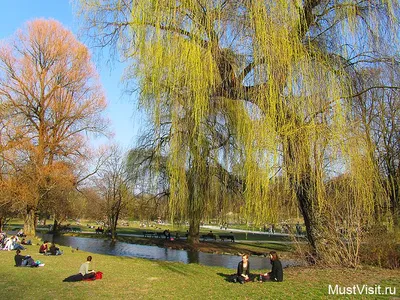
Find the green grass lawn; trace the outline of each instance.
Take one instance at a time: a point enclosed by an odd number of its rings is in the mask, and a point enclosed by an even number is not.
[[[14,251],[0,251],[0,291],[1,298],[7,295],[24,299],[158,299],[327,299],[336,298],[328,295],[328,285],[339,285],[343,287],[366,284],[371,287],[379,284],[384,287],[396,288],[397,297],[400,297],[400,270],[389,270],[367,267],[356,270],[350,269],[290,268],[284,270],[284,283],[263,283],[253,282],[243,285],[226,282],[226,276],[234,272],[234,270],[218,267],[210,267],[194,264],[188,264],[92,254],[95,269],[104,272],[103,279],[92,282],[81,282],[67,283],[62,281],[65,277],[77,273],[81,263],[85,261],[89,253],[72,249],[68,247],[61,247],[65,254],[61,256],[43,256],[38,254],[38,240],[34,240],[34,245],[28,247],[22,254],[29,254],[45,263],[45,267],[35,268],[20,268],[14,267]],[[365,298],[372,299],[380,298],[375,295],[364,295],[355,299]],[[258,274],[257,270],[252,272]]]

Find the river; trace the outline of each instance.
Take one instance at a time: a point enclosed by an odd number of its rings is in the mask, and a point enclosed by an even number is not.
[[[110,243],[109,240],[93,238],[62,236],[54,236],[54,243],[64,246],[69,246],[74,249],[78,249],[93,253],[120,256],[135,257],[156,260],[172,261],[186,263],[196,263],[208,266],[220,266],[236,270],[237,264],[242,259],[238,256],[222,254],[206,253],[194,251],[178,250],[153,246],[133,244],[122,242]],[[267,270],[272,267],[267,257],[251,256],[250,261],[251,268],[254,270]],[[282,260],[283,267],[298,265],[299,263],[293,260]],[[53,241],[53,236],[48,234],[39,234],[43,240]]]

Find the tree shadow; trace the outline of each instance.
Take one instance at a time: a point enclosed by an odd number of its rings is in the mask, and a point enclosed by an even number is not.
[[[169,263],[165,264],[166,263],[158,263],[158,264],[161,269],[165,269],[174,273],[176,273],[180,274],[185,275],[185,276],[189,274],[189,273],[181,268],[180,265],[177,265]]]

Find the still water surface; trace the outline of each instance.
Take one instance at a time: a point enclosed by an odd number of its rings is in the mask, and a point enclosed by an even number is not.
[[[122,242],[118,242],[111,244],[109,240],[91,238],[64,236],[54,236],[54,242],[59,245],[68,246],[93,253],[104,254],[118,256],[136,257],[155,260],[173,261],[187,263],[196,263],[209,266],[220,266],[233,269],[236,269],[238,263],[241,259],[239,256],[220,254],[207,253],[191,251],[170,249],[153,246],[133,244]],[[250,264],[252,270],[268,269],[272,268],[269,261],[266,257],[250,256]],[[283,268],[290,265],[297,265],[297,261],[282,261]],[[52,241],[53,235],[43,234],[41,238]]]

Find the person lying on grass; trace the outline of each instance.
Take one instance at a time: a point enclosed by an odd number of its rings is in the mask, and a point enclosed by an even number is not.
[[[25,256],[20,254],[22,252],[19,250],[20,249],[16,250],[16,254],[14,258],[15,262],[15,266],[20,267],[36,267],[43,266],[45,265],[38,262],[34,262],[36,261],[29,255]]]
[[[283,282],[283,272],[282,265],[279,259],[278,255],[275,251],[271,251],[269,254],[270,261],[272,266],[272,271],[264,274],[260,274],[260,282],[267,281]]]

